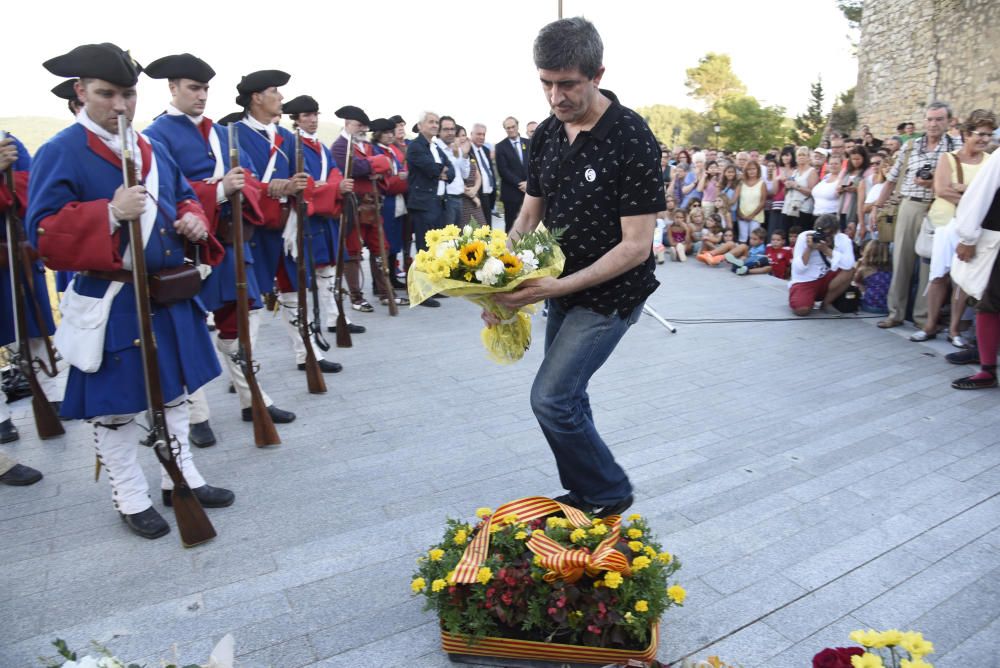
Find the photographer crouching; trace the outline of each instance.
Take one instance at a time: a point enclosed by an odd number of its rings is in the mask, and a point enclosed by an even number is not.
[[[808,316],[815,302],[821,300],[823,310],[829,312],[832,308],[831,304],[847,290],[853,278],[855,260],[853,246],[848,236],[840,232],[838,218],[830,213],[817,217],[814,230],[805,232],[799,235],[794,248],[789,293],[789,305],[796,316]]]

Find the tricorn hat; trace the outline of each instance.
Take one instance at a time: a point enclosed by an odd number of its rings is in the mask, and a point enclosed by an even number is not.
[[[133,59],[128,52],[111,43],[81,45],[68,52],[45,61],[42,65],[50,72],[58,76],[100,79],[124,87],[134,86],[142,69],[141,65]]]
[[[177,79],[184,78],[203,83],[209,82],[216,74],[213,68],[204,61],[188,52],[183,54],[171,55],[160,58],[148,64],[144,71],[150,77],[156,79]]]
[[[77,100],[78,98],[75,88],[75,83],[79,80],[76,78],[72,78],[64,81],[52,88],[51,91],[56,97],[66,100]]]
[[[282,105],[282,112],[286,114],[317,113],[319,112],[318,102],[310,96],[306,95],[300,95]]]
[[[388,120],[392,122],[395,125],[401,124],[405,124],[405,120],[401,116],[397,114],[397,115],[390,116]]]
[[[229,114],[214,122],[218,125],[227,126],[233,123],[239,122],[245,115],[245,111],[238,111]]]
[[[393,131],[395,128],[395,124],[390,119],[378,118],[371,121],[368,125],[370,132],[377,133],[387,131]]]
[[[365,125],[370,125],[370,120],[363,110],[357,106],[347,105],[336,110],[335,115],[339,118],[346,120],[354,120],[362,123]]]
[[[290,75],[282,71],[276,70],[261,70],[245,75],[237,86],[238,95],[236,99],[236,104],[242,107],[248,106],[253,93],[261,92],[271,87],[279,87],[285,85],[290,80]]]

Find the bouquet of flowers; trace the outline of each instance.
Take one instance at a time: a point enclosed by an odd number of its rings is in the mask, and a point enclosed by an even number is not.
[[[493,299],[494,294],[511,291],[528,279],[559,276],[566,261],[557,243],[563,229],[548,231],[544,226],[511,242],[504,231],[485,226],[474,228],[468,224],[461,230],[453,224],[443,228],[428,231],[425,238],[429,250],[420,250],[408,275],[408,291],[412,307],[438,293],[467,298],[499,317],[502,324],[482,330],[482,341],[490,357],[498,363],[512,363],[522,358],[530,343],[532,305],[513,311],[501,307]]]
[[[850,639],[863,647],[850,647],[826,648],[813,657],[813,668],[933,668],[933,664],[924,660],[925,656],[934,652],[933,644],[923,638],[922,633],[911,631],[902,632],[894,628],[881,632],[870,629],[850,632]]]
[[[449,519],[443,539],[418,560],[418,569],[411,584],[413,593],[426,596],[425,608],[437,611],[445,632],[464,638],[470,646],[486,636],[544,641],[603,648],[642,649],[654,639],[657,622],[669,607],[682,605],[687,592],[679,585],[667,583],[680,567],[679,561],[660,546],[639,514],[630,515],[624,522],[617,515],[601,520],[547,498],[531,497],[506,504],[496,511],[480,507],[475,525]]]
[[[46,668],[145,668],[145,666],[134,663],[127,663],[113,655],[109,649],[97,642],[91,643],[99,657],[88,655],[79,658],[77,652],[71,651],[65,641],[57,638],[52,644],[56,647],[58,654],[54,659],[41,659],[45,664]],[[231,634],[227,634],[216,644],[211,653],[208,663],[203,666],[196,664],[181,666],[174,664],[159,663],[165,668],[233,668],[234,662],[234,638]]]

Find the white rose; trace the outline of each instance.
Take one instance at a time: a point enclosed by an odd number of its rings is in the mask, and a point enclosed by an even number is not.
[[[545,248],[540,244],[539,244],[535,246],[534,255],[539,256],[545,252]]]
[[[476,271],[476,277],[482,284],[491,286],[495,285],[499,282],[499,278],[504,272],[504,264],[497,258],[491,257],[487,259],[482,268]]]
[[[464,226],[462,231],[463,235],[467,236],[472,234],[473,230],[472,226],[468,224]]]
[[[523,264],[523,273],[529,273],[535,271],[538,267],[539,262],[534,252],[530,250],[524,250],[519,252],[517,256]]]

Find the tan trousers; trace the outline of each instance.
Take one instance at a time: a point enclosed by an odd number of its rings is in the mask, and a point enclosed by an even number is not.
[[[911,285],[911,279],[915,263],[919,263],[919,282],[913,307],[913,318],[916,325],[922,327],[927,317],[927,301],[924,293],[928,282],[929,265],[916,255],[914,248],[922,222],[929,208],[929,203],[922,203],[906,199],[900,203],[895,226],[893,256],[893,274],[888,296],[889,320],[904,321],[907,309]]]
[[[5,474],[18,463],[4,454],[0,452],[0,475]]]

